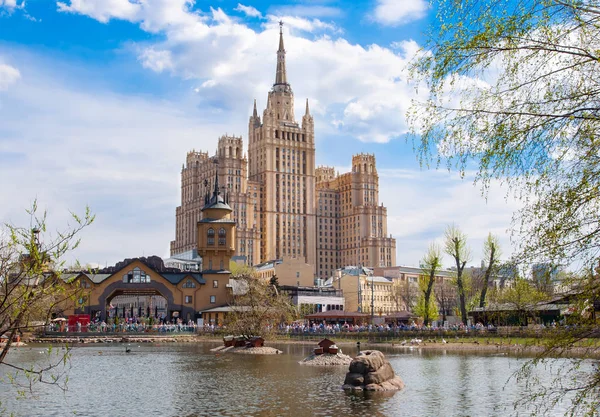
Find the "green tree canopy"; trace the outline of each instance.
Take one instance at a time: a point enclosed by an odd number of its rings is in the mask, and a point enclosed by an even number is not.
[[[438,12],[438,22],[432,29],[425,49],[413,66],[413,75],[429,96],[426,102],[415,102],[409,115],[419,156],[424,165],[444,163],[465,173],[468,169],[477,168],[476,180],[486,189],[496,180],[508,184],[511,191],[525,203],[514,219],[514,231],[524,258],[546,259],[594,259],[600,248],[600,137],[600,2],[596,0],[442,0],[433,2]]]
[[[65,257],[79,246],[79,233],[95,220],[88,208],[82,217],[72,214],[73,225],[65,230],[49,234],[47,228],[46,213],[39,214],[37,205],[35,201],[29,211],[31,225],[24,227],[8,224],[0,229],[0,336],[7,336],[6,343],[0,349],[0,368],[7,367],[19,374],[25,376],[30,390],[37,383],[57,385],[64,389],[66,385],[65,368],[61,366],[66,363],[69,354],[67,349],[53,356],[50,348],[46,360],[25,368],[11,362],[7,355],[15,337],[25,331],[36,330],[34,326],[40,323],[48,323],[52,314],[72,306],[81,295],[81,290],[77,282],[65,278],[62,273],[65,266]],[[19,381],[14,374],[10,375],[11,381]]]
[[[441,248],[435,243],[431,243],[426,254],[421,261],[421,267],[422,273],[419,279],[419,288],[422,293],[423,300],[417,302],[418,314],[423,317],[424,325],[427,326],[431,320],[437,319],[438,313],[433,292],[436,276],[442,265],[442,261]],[[432,304],[434,308],[431,307]]]
[[[253,336],[260,336],[266,339],[274,333],[280,323],[289,322],[296,318],[298,312],[292,304],[288,296],[279,292],[276,287],[250,275],[245,274],[235,277],[239,285],[243,290],[243,294],[235,295],[230,304],[233,310],[227,317],[225,323],[228,330],[234,334],[249,338]]]

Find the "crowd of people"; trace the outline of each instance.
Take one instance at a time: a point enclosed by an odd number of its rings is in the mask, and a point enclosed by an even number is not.
[[[117,320],[111,319],[107,321],[96,320],[84,326],[79,322],[74,325],[68,325],[64,322],[52,322],[46,329],[51,332],[86,332],[109,333],[123,332],[140,333],[152,332],[157,333],[175,333],[179,332],[198,333],[211,333],[225,329],[225,325],[206,322],[200,326],[191,320],[184,322],[181,318],[170,321],[164,319],[134,318]],[[330,323],[322,322],[298,321],[290,324],[282,324],[278,326],[278,332],[286,334],[335,334],[351,332],[388,333],[399,333],[405,331],[441,332],[448,331],[461,331],[472,332],[495,331],[495,327],[491,325],[484,326],[481,322],[467,327],[461,323],[443,326],[432,325],[424,326],[413,321],[409,324],[398,324],[394,323],[372,324]]]
[[[169,321],[163,318],[155,321],[144,318],[130,318],[117,321],[111,319],[107,322],[103,320],[98,320],[85,325],[79,322],[73,325],[69,325],[59,322],[54,322],[48,325],[47,330],[51,332],[88,332],[107,333],[124,332],[139,333],[154,332],[163,333],[186,332],[196,332],[197,328],[196,323],[191,320],[186,322],[180,319]]]
[[[444,326],[429,325],[427,326],[413,322],[409,324],[391,324],[387,323],[381,324],[358,324],[338,323],[296,322],[290,325],[288,324],[281,327],[280,330],[286,333],[297,334],[333,334],[345,332],[375,332],[384,333],[410,331],[472,331],[476,332],[487,331],[494,331],[495,327],[492,325],[485,326],[480,323],[470,326],[466,326],[462,323]]]

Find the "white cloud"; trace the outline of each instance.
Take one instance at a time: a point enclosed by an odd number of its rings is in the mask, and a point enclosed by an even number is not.
[[[148,68],[154,71],[159,73],[165,70],[171,70],[173,67],[171,56],[171,52],[168,50],[156,50],[152,48],[147,48],[141,52],[138,58],[142,63],[143,67]]]
[[[69,0],[69,4],[58,1],[57,6],[59,11],[64,12],[76,13],[86,15],[95,19],[103,23],[107,23],[111,19],[121,19],[131,21],[136,21],[142,8],[142,4],[136,2],[132,2],[128,0],[103,0],[99,1],[93,0]]]
[[[298,114],[302,114],[304,97],[320,104],[314,108],[318,124],[343,135],[350,135],[364,142],[386,142],[408,131],[405,113],[411,101],[415,96],[414,87],[407,82],[406,64],[410,58],[409,52],[418,48],[414,42],[407,41],[397,50],[376,45],[362,46],[339,37],[340,29],[333,23],[293,16],[267,16],[267,22],[257,31],[232,20],[220,9],[211,9],[206,13],[191,11],[187,0],[147,0],[139,5],[138,13],[127,20],[138,22],[143,30],[164,35],[164,40],[138,44],[136,51],[143,66],[157,72],[166,72],[199,82],[194,86],[205,103],[212,103],[218,108],[246,112],[253,98],[259,98],[259,107],[266,105],[262,99],[274,81],[275,53],[278,42],[278,19],[283,18],[287,56],[288,77],[297,95]],[[93,18],[95,14],[82,8],[82,3],[70,2],[72,7]]]
[[[29,69],[24,74],[28,83],[16,83],[4,93],[0,121],[0,178],[13,178],[0,188],[0,222],[25,223],[24,210],[36,196],[42,207],[48,207],[52,226],[65,223],[69,208],[79,213],[87,203],[97,215],[97,221],[83,236],[83,243],[76,256],[84,262],[112,263],[125,257],[154,254],[168,256],[168,242],[174,238],[175,207],[180,201],[180,167],[189,149],[213,151],[219,136],[226,132],[245,135],[251,102],[243,103],[244,108],[218,113],[208,111],[203,102],[224,98],[229,103],[257,92],[265,95],[271,81],[263,79],[266,74],[274,73],[274,48],[271,44],[247,65],[260,69],[256,73],[243,68],[241,75],[255,77],[250,79],[239,78],[227,60],[220,62],[220,69],[210,72],[213,76],[198,83],[198,95],[175,94],[180,102],[114,93],[93,87],[94,72],[77,73],[66,64],[30,59],[24,64],[17,57],[15,65]],[[460,180],[459,175],[436,171],[422,172],[410,169],[380,170],[380,199],[388,208],[388,231],[397,239],[399,263],[416,265],[432,239],[440,238],[446,225],[455,222],[469,234],[477,263],[482,240],[489,231],[501,234],[505,254],[510,253],[506,234],[514,204],[504,202],[502,190],[495,187],[486,204],[469,181]],[[294,74],[323,74],[323,81],[303,88],[309,97],[333,97],[335,102],[343,102],[349,97],[378,84],[371,79],[353,86],[357,79],[364,78],[380,65],[402,62],[402,58],[383,48],[378,51],[350,44],[346,41],[321,38],[315,41],[290,36],[290,56],[307,57],[307,62],[294,68]],[[345,56],[348,67],[343,80],[335,80],[340,74],[328,69],[338,64]],[[173,54],[174,64],[163,64],[163,70],[181,71],[181,55]],[[257,45],[277,34],[268,30],[261,33],[249,32],[260,39],[249,44]],[[315,60],[315,56],[325,50],[329,55],[329,61]],[[316,114],[322,103],[311,99],[311,110]],[[377,109],[366,108],[364,119],[372,118]],[[317,131],[320,136],[327,126],[317,122]],[[261,56],[271,56],[271,62],[260,63]],[[57,74],[40,73],[54,67]],[[339,89],[345,83],[354,90]],[[300,108],[305,100],[298,99]]]
[[[0,0],[0,9],[4,7],[6,9],[10,12],[15,9],[20,9],[24,8],[25,4],[25,0],[21,0],[20,4],[17,0]]]
[[[423,18],[426,14],[429,8],[428,2],[424,0],[377,0],[377,5],[373,14],[373,19],[377,22],[387,26],[395,26]]]
[[[262,18],[262,13],[255,8],[251,6],[247,6],[243,5],[239,2],[237,6],[234,10],[239,11],[243,13],[247,16],[252,17]]]
[[[12,84],[22,77],[18,69],[8,65],[0,63],[0,91],[5,90]]]
[[[329,6],[315,5],[310,6],[306,5],[296,5],[294,6],[280,6],[276,7],[272,10],[272,14],[279,15],[309,17],[333,18],[341,16],[343,13],[341,9]]]
[[[504,258],[508,259],[514,249],[511,244],[509,231],[513,212],[523,207],[520,202],[512,198],[507,198],[508,190],[497,182],[492,183],[486,198],[482,198],[481,189],[473,185],[473,174],[468,173],[465,179],[461,179],[459,174],[438,170],[422,171],[406,169],[395,169],[391,170],[379,169],[380,181],[380,199],[388,208],[388,230],[397,240],[397,263],[416,266],[432,240],[442,242],[445,229],[450,224],[456,224],[467,234],[473,257],[470,265],[479,265],[483,255],[483,242],[489,232],[499,236]],[[451,260],[448,256],[445,260],[445,266],[451,266]]]
[[[51,230],[61,229],[66,224],[69,209],[80,214],[87,204],[98,217],[95,223],[85,234],[76,255],[84,262],[112,263],[125,257],[154,254],[168,256],[168,243],[174,236],[174,212],[179,200],[179,172],[186,153],[192,149],[215,149],[218,137],[226,130],[240,132],[246,121],[242,119],[237,127],[228,122],[215,121],[214,116],[198,110],[183,97],[180,102],[118,94],[91,86],[98,75],[95,71],[83,71],[80,63],[68,64],[22,56],[18,52],[10,51],[16,63],[27,62],[26,82],[17,83],[1,94],[0,123],[0,178],[6,179],[0,188],[0,223],[27,224],[26,209],[36,197],[41,208],[48,208]],[[56,74],[40,72],[55,68]]]

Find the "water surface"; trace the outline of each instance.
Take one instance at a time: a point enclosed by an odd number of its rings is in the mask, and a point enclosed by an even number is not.
[[[211,353],[211,344],[131,344],[132,353],[126,353],[124,344],[102,345],[74,347],[69,375],[68,391],[64,394],[55,387],[36,386],[36,400],[17,400],[14,389],[5,383],[0,383],[0,398],[6,411],[21,416],[215,416],[498,416],[515,415],[512,404],[522,393],[523,387],[512,381],[506,384],[510,377],[523,363],[525,359],[506,355],[458,354],[454,352],[435,352],[416,349],[401,351],[388,349],[385,353],[395,371],[405,381],[406,389],[391,395],[349,395],[341,390],[347,367],[321,368],[302,366],[296,363],[309,354],[312,347],[303,345],[278,345],[285,354],[273,356],[261,356]],[[8,358],[13,362],[26,363],[41,356],[42,347],[35,346],[30,348],[15,349]],[[562,415],[565,410],[556,408],[550,415]]]

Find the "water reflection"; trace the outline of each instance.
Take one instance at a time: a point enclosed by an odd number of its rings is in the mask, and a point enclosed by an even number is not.
[[[400,375],[406,384],[405,390],[394,394],[344,393],[341,388],[347,369],[300,366],[297,362],[309,354],[313,347],[302,345],[278,345],[285,354],[273,356],[253,356],[210,353],[211,345],[194,344],[190,345],[148,345],[132,346],[132,353],[126,355],[123,345],[81,347],[74,350],[68,391],[64,396],[51,387],[39,387],[37,401],[17,401],[12,390],[4,384],[0,393],[0,399],[8,410],[22,416],[63,416],[75,413],[86,416],[116,415],[121,416],[309,416],[502,416],[511,414],[513,402],[523,389],[514,383],[504,384],[522,362],[519,358],[507,356],[478,356],[428,351],[383,349],[396,373]],[[33,360],[41,347],[12,351],[12,359],[22,363]],[[355,354],[350,346],[343,350]],[[556,409],[556,415],[561,415],[563,410]]]

